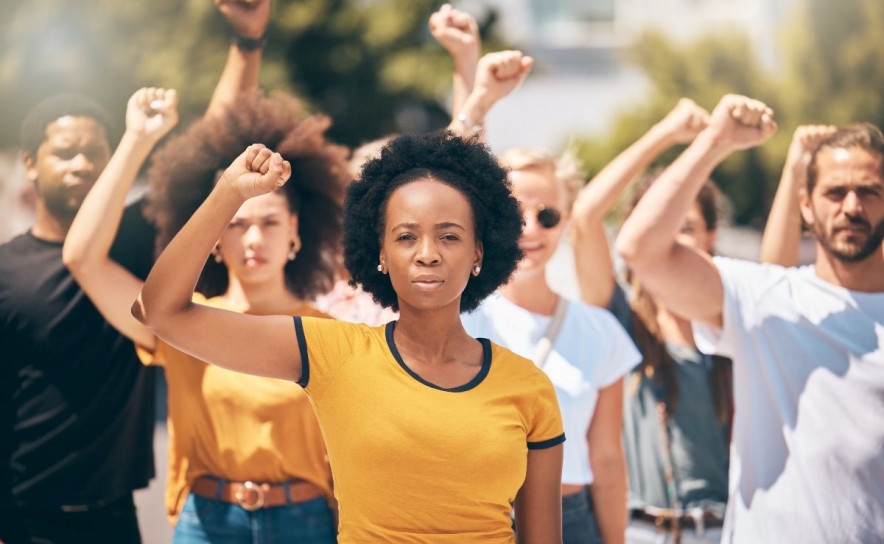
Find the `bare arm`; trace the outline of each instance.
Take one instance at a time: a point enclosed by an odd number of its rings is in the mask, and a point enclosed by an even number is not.
[[[799,208],[799,196],[806,184],[808,162],[812,151],[819,141],[833,132],[837,128],[832,126],[800,126],[795,132],[790,146],[780,182],[776,193],[763,235],[760,261],[766,263],[777,264],[788,267],[798,265],[799,249],[802,221]]]
[[[484,128],[485,117],[493,105],[513,91],[525,78],[533,66],[533,58],[524,55],[519,51],[502,51],[487,54],[480,59],[476,74],[476,82],[472,92],[466,100],[462,109],[464,120],[454,118],[449,126],[450,130],[465,137],[470,137],[477,133],[484,141]]]
[[[691,100],[683,98],[667,116],[601,170],[580,192],[572,208],[572,218],[570,232],[578,278],[583,301],[591,305],[607,307],[613,294],[615,282],[614,269],[610,249],[604,227],[604,220],[630,182],[647,169],[654,160],[673,145],[691,142],[708,123],[708,113]]]
[[[676,237],[684,217],[690,208],[703,184],[717,165],[733,151],[758,146],[769,138],[776,129],[772,111],[760,102],[736,95],[728,95],[723,98],[712,114],[709,125],[677,160],[666,170],[649,190],[624,224],[616,243],[616,249],[643,284],[663,305],[675,313],[691,320],[698,320],[720,327],[724,291],[718,271],[709,257],[676,242]]]
[[[228,57],[220,79],[214,91],[205,117],[211,117],[223,114],[226,109],[232,105],[240,94],[257,88],[262,58],[262,48],[247,50],[232,43],[229,47]],[[215,5],[230,24],[234,33],[243,38],[257,40],[264,37],[271,10],[271,0],[215,0]]]
[[[522,544],[553,544],[562,542],[561,483],[561,477],[563,458],[563,444],[551,448],[528,451],[528,464],[526,478],[516,497],[515,504],[515,515],[517,531],[517,543]]]
[[[599,391],[599,397],[587,437],[589,444],[590,463],[594,479],[591,490],[596,518],[598,522],[602,539],[605,544],[624,544],[627,519],[627,478],[625,457],[622,442],[623,379],[618,381]]]
[[[142,283],[137,277],[110,258],[109,253],[120,224],[127,196],[140,168],[154,146],[177,122],[177,96],[175,91],[151,88],[138,90],[129,101],[126,118],[127,130],[113,156],[82,204],[66,238],[63,250],[63,262],[87,295],[108,322],[125,336],[142,346],[152,350],[156,342],[153,333],[131,316],[131,302],[141,290]]]
[[[452,111],[454,119],[460,113],[468,95],[472,92],[481,49],[481,39],[476,21],[470,14],[453,8],[450,4],[443,4],[438,11],[432,14],[429,20],[429,27],[433,36],[451,55],[454,63],[453,82],[453,96]]]
[[[132,308],[133,315],[159,337],[178,349],[207,362],[230,370],[257,375],[298,381],[301,374],[301,361],[292,319],[285,316],[254,316],[193,304],[191,300],[197,281],[211,250],[235,213],[248,198],[269,192],[283,185],[290,175],[291,167],[283,158],[258,144],[246,149],[225,172],[210,195],[165,249],[150,273],[138,298]]]

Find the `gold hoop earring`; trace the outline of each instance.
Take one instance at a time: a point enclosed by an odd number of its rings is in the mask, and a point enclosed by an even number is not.
[[[301,243],[300,238],[296,236],[291,242],[290,250],[288,254],[288,261],[294,261],[297,255],[301,248]]]

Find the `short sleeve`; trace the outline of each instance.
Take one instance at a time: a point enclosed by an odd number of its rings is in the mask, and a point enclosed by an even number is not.
[[[552,447],[565,442],[565,436],[561,414],[554,387],[549,378],[542,372],[538,371],[536,375],[537,385],[534,392],[534,399],[531,416],[531,426],[528,431],[527,438],[527,446],[529,450],[543,449]]]
[[[641,362],[642,356],[636,347],[633,341],[615,317],[610,312],[604,311],[601,317],[602,328],[600,337],[608,341],[608,349],[603,364],[599,365],[593,380],[600,388],[605,388],[619,380]]]
[[[294,316],[294,325],[301,358],[302,372],[298,384],[305,388],[316,399],[320,398],[339,370],[353,354],[357,345],[365,336],[368,326],[337,321],[330,319]]]
[[[713,260],[721,278],[723,289],[722,327],[718,328],[699,321],[692,321],[693,336],[698,350],[705,354],[733,358],[739,331],[747,329],[747,323],[752,317],[752,308],[760,293],[767,289],[773,276],[784,271],[782,267],[716,256]]]

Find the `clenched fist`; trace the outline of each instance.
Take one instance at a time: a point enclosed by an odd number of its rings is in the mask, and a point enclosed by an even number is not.
[[[247,199],[271,192],[283,186],[291,175],[291,165],[278,153],[273,152],[261,144],[253,144],[246,149],[226,170],[219,181],[220,184],[240,195],[243,199]]]

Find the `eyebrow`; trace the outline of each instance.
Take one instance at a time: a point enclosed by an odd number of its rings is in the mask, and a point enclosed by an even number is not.
[[[466,231],[464,227],[457,223],[453,222],[442,222],[435,225],[435,229],[439,230],[451,228],[455,228]],[[395,226],[390,230],[401,229],[418,229],[420,224],[412,222],[404,222]]]

